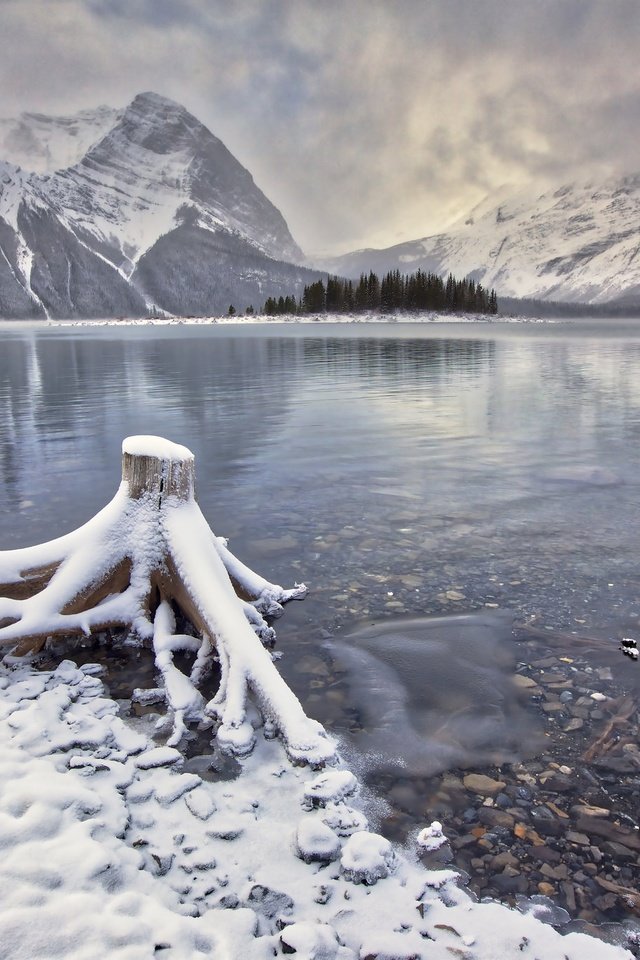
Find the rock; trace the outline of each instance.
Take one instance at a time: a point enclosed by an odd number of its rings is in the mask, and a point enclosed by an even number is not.
[[[416,840],[419,846],[425,850],[432,851],[438,849],[447,843],[447,838],[443,835],[442,824],[438,821],[433,821],[429,826],[422,829],[418,834]]]
[[[606,820],[595,817],[586,817],[582,816],[577,819],[577,830],[583,830],[591,836],[600,836],[604,838],[621,844],[636,851],[640,851],[640,836],[638,832]]]
[[[559,792],[566,792],[573,789],[575,785],[574,781],[568,776],[557,771],[553,771],[550,776],[540,776],[540,784],[548,791]]]
[[[513,832],[520,839],[525,839],[537,846],[544,846],[544,841],[535,830],[522,823],[519,823],[515,825]]]
[[[525,675],[521,674],[515,674],[513,678],[514,684],[518,687],[522,689],[528,689],[537,688],[538,686],[535,680]]]
[[[561,891],[564,896],[567,907],[570,913],[575,913],[576,909],[576,902],[574,889],[572,884],[568,881],[565,881],[560,884]]]
[[[602,888],[609,892],[614,893],[622,897],[626,905],[640,915],[640,892],[632,888],[622,886],[614,882],[601,877],[597,877],[595,882]]]
[[[203,821],[208,820],[211,815],[216,811],[216,806],[209,792],[204,787],[200,786],[185,795],[185,803],[192,815]]]
[[[587,816],[594,817],[602,817],[606,818],[610,816],[610,811],[606,808],[588,804],[576,804],[571,807],[571,812],[577,817]]]
[[[218,815],[215,819],[214,823],[210,824],[206,832],[209,839],[219,839],[229,841],[234,840],[244,832],[244,827],[241,821],[236,818]]]
[[[341,847],[340,840],[336,833],[323,822],[313,815],[301,818],[296,831],[296,852],[307,864],[315,861],[324,862],[334,861],[339,856]]]
[[[507,784],[503,781],[497,780],[485,775],[472,773],[466,775],[463,779],[464,786],[468,790],[483,796],[492,796],[502,791]]]
[[[182,755],[178,750],[168,747],[157,747],[146,751],[135,758],[135,766],[139,769],[143,770],[152,769],[158,767],[172,765],[180,762],[184,759]]]
[[[514,826],[515,820],[513,816],[502,810],[494,808],[482,807],[478,812],[478,818],[481,823],[490,826],[501,826],[511,828]]]
[[[388,876],[396,867],[397,859],[390,842],[380,835],[364,831],[360,831],[355,833],[345,842],[340,859],[342,872],[346,879],[354,883],[360,883],[371,885]]]
[[[551,880],[568,880],[568,869],[566,864],[561,863],[554,867],[547,863],[544,863],[540,869],[542,875]]]
[[[524,893],[528,888],[528,881],[523,875],[511,876],[504,872],[494,876],[491,880],[492,885],[501,893],[509,895],[510,894]]]
[[[492,868],[501,869],[507,866],[514,868],[519,866],[520,862],[517,857],[516,857],[508,851],[505,851],[498,854],[492,858],[491,863]]]
[[[445,592],[445,596],[447,600],[454,601],[461,601],[466,599],[466,596],[462,593],[454,589],[450,589]]]
[[[573,717],[562,729],[566,732],[572,732],[576,731],[580,729],[584,726],[584,720],[577,717]]]
[[[567,841],[581,846],[590,846],[590,841],[588,836],[582,833],[574,831],[567,831],[566,836]]]
[[[606,853],[617,859],[638,861],[637,853],[625,846],[614,841],[605,841],[602,845],[602,850]]]
[[[351,772],[343,770],[325,772],[319,775],[306,785],[304,795],[306,803],[311,806],[324,806],[331,801],[335,803],[354,793],[358,786],[356,778]]]
[[[280,939],[285,953],[291,953],[307,960],[335,960],[340,949],[340,945],[335,931],[326,924],[307,921],[301,921],[285,926],[280,935]]]
[[[247,898],[246,905],[267,921],[273,921],[281,917],[289,917],[293,913],[294,902],[289,895],[260,884],[256,884],[251,889]]]
[[[529,850],[529,855],[534,859],[547,863],[558,863],[562,857],[557,850],[547,846],[532,846]]]
[[[164,806],[169,806],[185,794],[201,785],[202,781],[196,774],[180,774],[163,770],[158,770],[154,777],[155,797]]]
[[[367,830],[368,826],[368,822],[364,814],[357,810],[348,806],[342,802],[338,804],[330,804],[326,807],[322,818],[323,822],[333,830],[338,836],[343,837],[349,836],[358,831]]]
[[[556,889],[554,885],[548,882],[545,881],[538,883],[537,888],[540,893],[545,896],[552,896],[556,893]]]

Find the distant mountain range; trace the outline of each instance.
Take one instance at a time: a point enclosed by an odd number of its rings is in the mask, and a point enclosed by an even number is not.
[[[326,260],[317,266],[351,278],[371,269],[379,273],[398,269],[405,273],[421,269],[441,274],[450,272],[458,276],[472,276],[487,288],[495,288],[499,296],[590,303],[626,300],[640,302],[640,175],[596,184],[571,185],[540,195],[526,191],[490,197],[446,232],[382,249],[367,249]]]
[[[356,279],[362,272],[423,271],[472,277],[501,296],[590,303],[640,302],[640,175],[600,184],[566,186],[540,196],[527,192],[490,197],[446,232],[381,250],[366,249],[309,265],[292,237],[282,215],[257,187],[250,174],[212,133],[182,106],[154,93],[142,93],[121,111],[104,106],[65,118],[26,113],[13,120],[0,121],[0,316],[12,318],[144,316],[151,313],[204,316],[226,312],[228,306],[261,308],[267,298],[295,294],[328,272]]]
[[[203,315],[224,312],[232,302],[237,309],[260,308],[267,297],[296,293],[321,275],[299,264],[303,257],[279,211],[256,186],[250,174],[215,136],[180,105],[150,92],[138,95],[122,112],[103,107],[65,118],[23,113],[18,119],[0,121],[0,157],[8,158],[0,162],[0,315],[8,318],[141,316],[158,312],[182,315]]]

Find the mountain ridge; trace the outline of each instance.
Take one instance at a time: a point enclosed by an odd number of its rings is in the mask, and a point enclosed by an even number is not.
[[[150,312],[175,312],[177,301],[169,286],[180,278],[175,263],[182,257],[184,274],[199,286],[189,290],[189,304],[200,313],[220,313],[233,301],[237,308],[260,307],[267,297],[286,293],[316,279],[319,274],[300,265],[303,257],[282,216],[222,142],[180,104],[149,91],[138,95],[121,111],[99,108],[69,117],[48,119],[39,114],[23,114],[13,126],[6,120],[0,130],[6,140],[18,129],[20,150],[32,138],[38,145],[35,165],[54,167],[39,173],[6,161],[0,161],[0,312],[4,317],[145,315]],[[68,138],[89,144],[82,156],[69,166],[56,167],[54,157],[69,156]],[[189,247],[179,251],[189,222]]]
[[[498,204],[488,197],[446,231],[380,249],[367,249],[316,261],[316,266],[327,271],[355,278],[370,269],[381,273],[391,270],[410,272],[420,269],[441,274],[451,272],[460,276],[471,276],[488,288],[495,288],[499,296],[573,302],[600,303],[623,299],[640,299],[640,175],[628,175],[599,183],[570,184],[538,194],[527,189],[500,196]]]

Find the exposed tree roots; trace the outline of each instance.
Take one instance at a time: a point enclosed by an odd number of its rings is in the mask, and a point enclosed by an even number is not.
[[[194,498],[194,456],[185,448],[160,438],[132,437],[123,442],[123,480],[113,500],[85,525],[57,540],[24,549],[0,552],[0,645],[17,655],[39,652],[49,637],[90,634],[110,628],[125,628],[152,645],[174,720],[173,743],[179,742],[188,721],[215,718],[219,745],[240,754],[247,753],[254,743],[254,729],[247,711],[249,698],[255,703],[269,735],[280,735],[292,760],[322,765],[335,751],[320,724],[307,717],[295,695],[280,677],[265,646],[275,636],[265,619],[282,613],[282,604],[307,593],[302,583],[287,591],[250,570],[227,549],[226,541],[213,535]],[[217,694],[206,704],[198,688],[214,657],[220,662],[221,680]],[[187,649],[196,655],[189,677],[174,665],[174,652]],[[195,633],[176,633],[176,614],[181,614]]]

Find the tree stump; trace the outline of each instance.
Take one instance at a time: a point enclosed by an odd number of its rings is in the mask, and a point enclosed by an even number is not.
[[[320,724],[307,717],[295,695],[280,677],[264,644],[275,636],[263,617],[281,614],[282,604],[307,592],[302,583],[287,591],[252,571],[229,551],[225,540],[214,535],[196,503],[194,457],[187,448],[158,437],[136,436],[123,441],[122,482],[113,500],[83,526],[61,538],[30,548],[0,552],[0,644],[19,656],[40,651],[49,636],[86,634],[112,627],[126,628],[152,645],[174,720],[173,744],[179,742],[188,721],[212,717],[218,722],[217,737],[221,746],[241,755],[252,750],[255,734],[247,715],[248,700],[253,698],[270,736],[278,732],[292,760],[320,765],[333,755],[335,749]],[[215,656],[220,663],[221,681],[216,696],[207,704],[197,688]],[[197,654],[189,676],[177,669],[172,656],[179,649],[190,649]],[[181,613],[192,626],[195,634],[176,634],[176,613]]]

